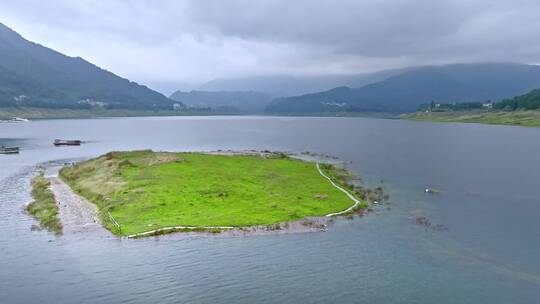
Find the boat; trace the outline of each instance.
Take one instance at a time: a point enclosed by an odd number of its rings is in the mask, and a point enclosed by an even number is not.
[[[55,139],[53,143],[55,147],[56,146],[80,146],[81,144],[81,140],[67,140]]]
[[[17,117],[13,117],[10,119],[4,120],[0,120],[0,122],[12,123],[16,123],[29,122],[29,120],[24,118]]]
[[[24,118],[14,117],[11,120],[11,122],[29,122],[29,120]]]
[[[4,146],[0,147],[0,154],[19,154],[19,147],[7,147]]]

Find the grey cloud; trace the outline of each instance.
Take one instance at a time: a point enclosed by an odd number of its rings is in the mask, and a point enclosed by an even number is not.
[[[540,2],[533,0],[496,1],[488,0],[364,0],[208,0],[156,1],[144,0],[80,1],[58,0],[43,1],[35,0],[7,1],[0,2],[0,20],[31,39],[72,55],[80,55],[121,75],[146,83],[201,82],[220,77],[279,74],[311,75],[317,74],[355,73],[414,65],[483,61],[508,61],[532,63],[540,63],[540,42],[536,37],[540,29]]]
[[[458,54],[473,51],[478,53],[478,60],[483,60],[482,53],[493,54],[493,48],[508,48],[508,42],[534,48],[538,42],[531,41],[532,35],[540,29],[538,14],[540,13],[540,2],[535,0],[521,1],[452,0],[444,1],[421,0],[359,1],[333,1],[329,0],[313,1],[306,0],[288,1],[250,1],[235,0],[231,1],[191,1],[187,7],[195,21],[212,27],[224,35],[258,40],[304,44],[308,47],[315,47],[337,52],[373,57],[413,56],[427,54],[431,57],[438,57],[428,51]],[[510,56],[505,59],[503,53],[500,59],[511,60]]]
[[[194,21],[212,26],[223,35],[240,37],[244,39],[257,39],[268,41],[299,43],[369,56],[394,55],[404,48],[417,48],[421,43],[426,42],[435,37],[445,36],[454,33],[470,14],[465,7],[452,5],[450,1],[415,0],[369,1],[333,1],[329,0],[315,1],[304,0],[294,1],[236,1],[205,1],[191,2],[187,7]]]

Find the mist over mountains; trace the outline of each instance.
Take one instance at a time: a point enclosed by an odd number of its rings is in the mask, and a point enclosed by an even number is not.
[[[433,101],[440,102],[463,102],[492,100],[494,101],[523,94],[540,87],[540,66],[510,63],[482,63],[478,64],[461,64],[421,67],[410,69],[381,81],[358,88],[340,87],[321,92],[290,97],[283,97],[275,100],[266,108],[266,112],[284,114],[299,113],[350,112],[409,112],[417,110],[420,104]]]
[[[419,105],[433,101],[446,103],[448,102],[495,101],[523,94],[540,87],[540,66],[512,63],[472,63],[435,66],[412,67],[366,74],[342,76],[299,77],[274,76],[215,80],[202,85],[208,91],[177,92],[170,97],[192,106],[232,109],[245,113],[257,113],[263,108],[267,114],[311,114],[335,112],[386,112],[395,113],[416,111]],[[296,94],[300,92],[311,92],[306,94]]]
[[[195,108],[209,108],[213,111],[224,113],[262,113],[265,108],[272,100],[272,96],[261,92],[245,91],[218,91],[214,92],[210,91],[193,91],[187,92],[177,91],[170,96],[171,99],[178,101]]]
[[[207,91],[252,91],[261,92],[275,97],[292,96],[306,94],[328,90],[340,86],[347,86],[355,88],[361,87],[368,84],[377,82],[402,72],[403,70],[387,70],[378,72],[348,75],[299,76],[278,75],[270,76],[258,76],[228,79],[224,78],[216,79],[205,83],[199,86],[196,90]]]
[[[151,110],[163,109],[184,108],[184,104],[195,108],[211,108],[213,112],[287,114],[311,114],[335,112],[409,112],[417,110],[419,105],[433,101],[442,102],[495,101],[523,94],[540,87],[540,66],[514,63],[478,63],[415,67],[355,75],[301,76],[274,75],[227,79],[218,79],[208,82],[189,92],[177,91],[169,98],[153,90],[118,76],[79,57],[70,57],[38,44],[28,41],[9,28],[0,23],[0,107],[38,107],[84,109],[93,108]]]

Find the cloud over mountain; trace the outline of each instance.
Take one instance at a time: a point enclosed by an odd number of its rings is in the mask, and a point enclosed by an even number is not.
[[[357,1],[352,0],[332,1],[328,0],[268,1],[237,0],[225,1],[145,1],[141,0],[119,1],[18,0],[0,3],[0,20],[20,32],[31,40],[48,45],[67,54],[79,55],[108,69],[117,71],[123,76],[151,84],[174,81],[183,82],[203,82],[215,78],[281,74],[311,75],[366,72],[383,69],[415,65],[487,61],[508,61],[540,64],[540,40],[534,39],[540,30],[540,2],[534,0],[500,1],[476,0],[472,1],[460,0],[439,1],[423,0]]]

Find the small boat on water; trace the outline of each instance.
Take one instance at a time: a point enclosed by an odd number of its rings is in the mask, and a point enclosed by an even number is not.
[[[53,143],[55,147],[56,146],[80,146],[81,144],[81,140],[67,140],[55,139]]]
[[[0,154],[19,154],[19,147],[7,147],[4,146],[0,147]]]
[[[13,123],[29,122],[29,120],[24,118],[14,117],[13,118],[5,120],[0,120],[0,122]]]
[[[429,194],[434,194],[439,193],[439,190],[431,188],[426,188],[424,191],[424,193]]]

